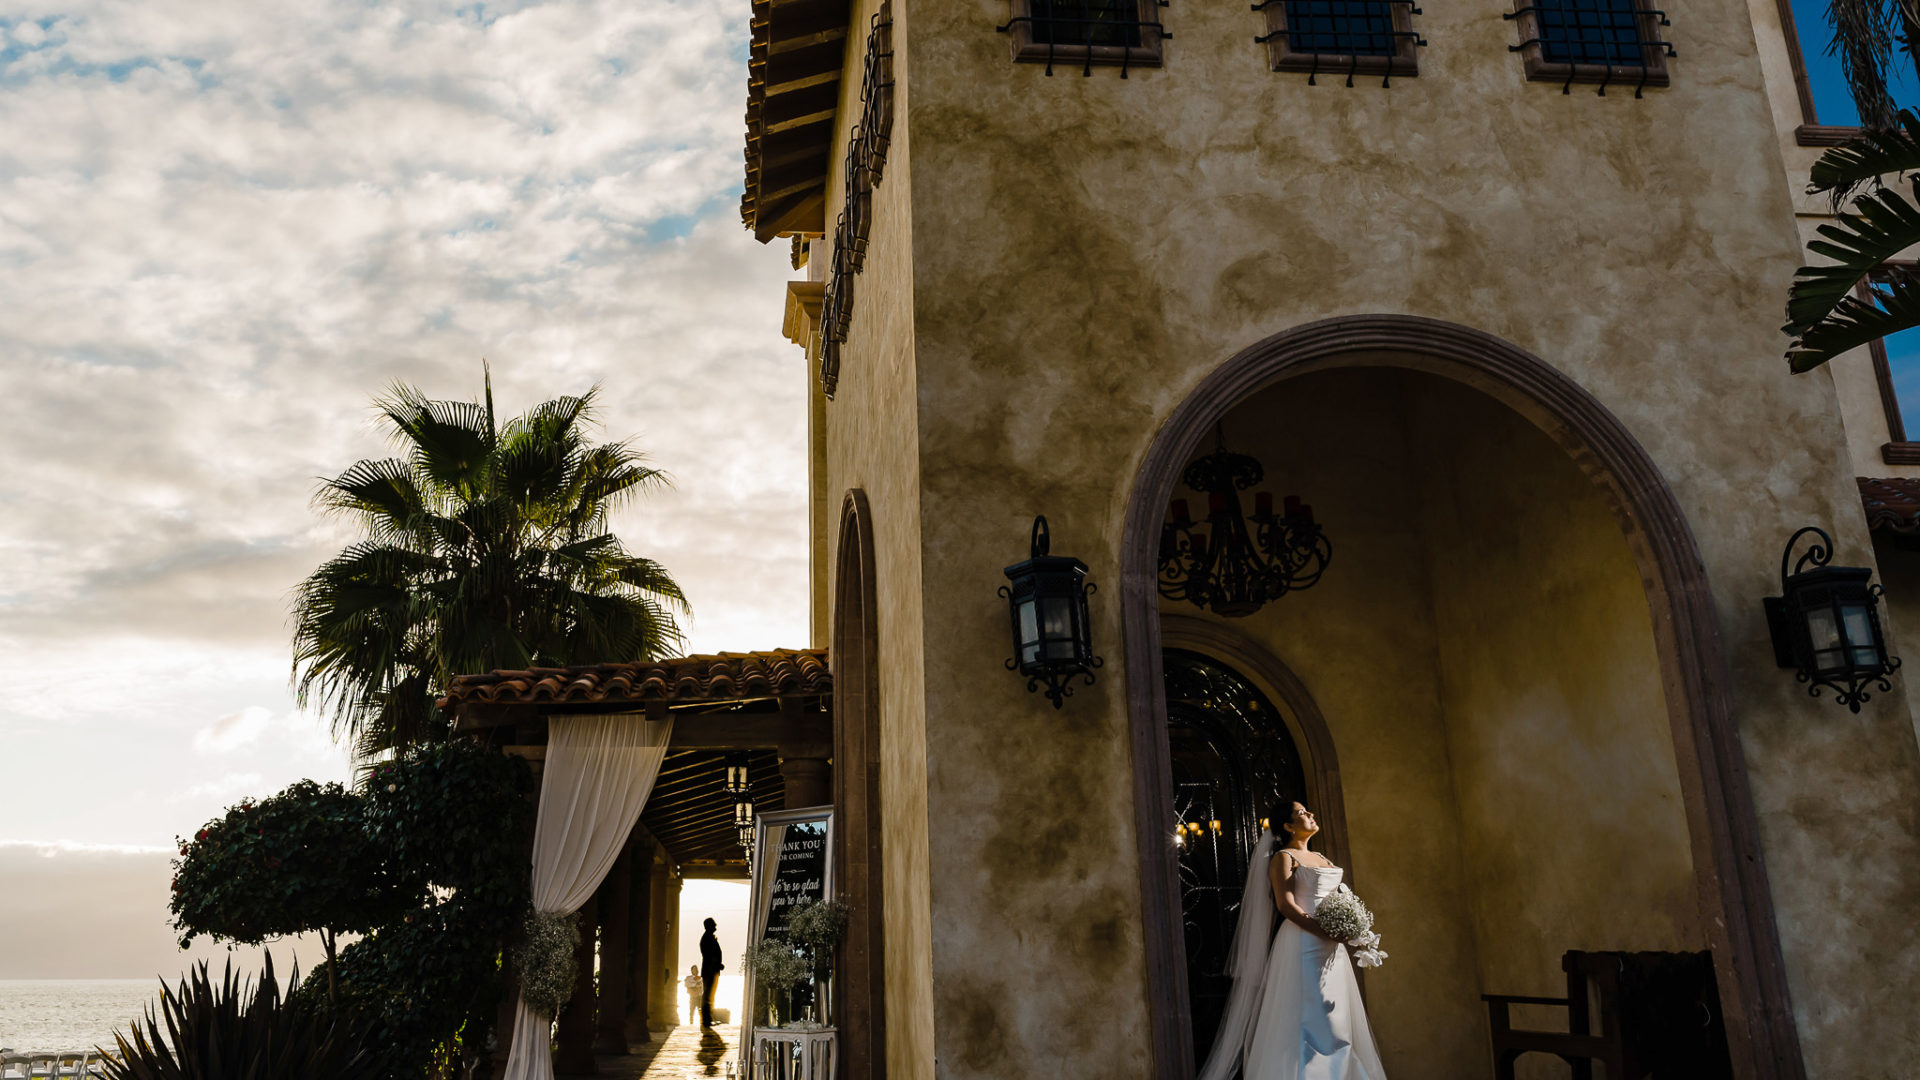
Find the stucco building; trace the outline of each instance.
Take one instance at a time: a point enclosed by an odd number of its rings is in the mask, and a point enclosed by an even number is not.
[[[858,949],[842,1026],[849,1077],[1187,1077],[1208,1037],[1216,898],[1272,794],[1300,794],[1329,822],[1329,848],[1380,914],[1393,960],[1365,983],[1389,1073],[1402,1078],[1491,1076],[1484,994],[1557,994],[1565,950],[1711,951],[1735,1075],[1757,1078],[1909,1076],[1920,1068],[1920,755],[1903,679],[1852,714],[1777,667],[1761,599],[1778,592],[1782,544],[1809,523],[1833,533],[1839,558],[1889,579],[1892,635],[1920,633],[1920,577],[1892,528],[1870,533],[1859,480],[1920,476],[1920,451],[1895,424],[1897,347],[1791,377],[1777,325],[1804,237],[1830,209],[1801,193],[1811,160],[1842,131],[1816,122],[1807,37],[1785,0],[1707,0],[1659,15],[1622,1],[1210,5],[1123,0],[757,0],[752,26],[745,221],[761,239],[793,245],[786,323],[811,383],[813,637],[834,668],[833,795],[845,827]],[[1186,467],[1224,445],[1265,470],[1244,495],[1301,496],[1332,551],[1318,583],[1232,614],[1165,595],[1162,539],[1210,495],[1186,488]],[[1057,710],[1011,673],[1003,568],[1023,558],[1036,514],[1090,571],[1093,641],[1105,664]]]

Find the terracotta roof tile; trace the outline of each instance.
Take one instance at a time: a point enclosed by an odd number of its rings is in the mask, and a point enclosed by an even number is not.
[[[1888,478],[1882,479],[1859,477],[1857,481],[1870,530],[1907,534],[1920,533],[1920,478]]]
[[[644,662],[501,671],[456,677],[441,705],[443,709],[468,704],[598,703],[653,700],[691,701],[831,693],[832,683],[825,650],[774,650],[762,652],[726,653]]]

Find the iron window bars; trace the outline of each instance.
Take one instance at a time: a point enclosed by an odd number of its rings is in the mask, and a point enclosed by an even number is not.
[[[997,30],[1011,35],[1013,60],[1046,64],[1045,75],[1052,76],[1055,61],[1081,61],[1084,76],[1090,76],[1094,65],[1119,66],[1122,79],[1133,66],[1160,66],[1163,39],[1172,37],[1158,20],[1158,8],[1168,6],[1168,0],[1012,0],[1011,18]]]
[[[893,118],[894,88],[890,0],[871,19],[861,86],[862,115],[849,137],[845,159],[843,207],[834,228],[832,254],[823,296],[821,317],[820,376],[825,397],[833,398],[837,388],[843,343],[848,339],[854,295],[854,278],[864,267],[872,221],[872,192],[883,179]]]
[[[1414,48],[1428,44],[1411,26],[1411,16],[1423,13],[1411,0],[1264,0],[1251,8],[1267,14],[1269,32],[1254,39],[1268,46],[1271,69],[1278,71],[1306,71],[1313,86],[1320,71],[1346,72],[1346,86],[1351,87],[1356,74],[1380,74],[1385,87],[1393,75],[1412,76],[1418,74]]]
[[[1643,0],[1516,0],[1517,8],[1502,19],[1518,22],[1522,41],[1509,47],[1509,52],[1524,52],[1528,79],[1538,81],[1561,81],[1563,93],[1570,93],[1572,82],[1598,83],[1601,97],[1612,83],[1633,80],[1637,99],[1648,85],[1665,86],[1669,82],[1665,60],[1678,56],[1672,45],[1660,38],[1659,30],[1672,24],[1664,12],[1644,5]]]

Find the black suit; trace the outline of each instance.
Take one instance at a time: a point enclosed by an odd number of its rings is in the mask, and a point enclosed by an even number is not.
[[[703,1026],[713,1026],[712,1010],[717,976],[724,967],[721,950],[713,929],[708,929],[701,938],[699,944],[702,958],[701,971],[703,986],[701,1009]]]

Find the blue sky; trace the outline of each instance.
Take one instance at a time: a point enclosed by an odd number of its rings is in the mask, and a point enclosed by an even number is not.
[[[486,358],[505,408],[602,383],[606,436],[636,439],[677,483],[615,522],[630,545],[666,562],[693,598],[695,651],[805,644],[804,360],[778,333],[786,250],[756,245],[738,224],[747,0],[567,0],[522,4],[0,0],[0,457],[0,732],[5,771],[49,796],[0,803],[0,863],[28,875],[61,859],[137,863],[143,889],[172,841],[242,795],[272,792],[296,777],[343,778],[348,762],[317,719],[297,711],[288,689],[288,590],[347,536],[310,512],[315,478],[386,451],[371,423],[369,399],[396,378],[443,397],[473,397]],[[66,933],[12,917],[0,898],[0,978],[68,974],[9,968],[10,935]]]

